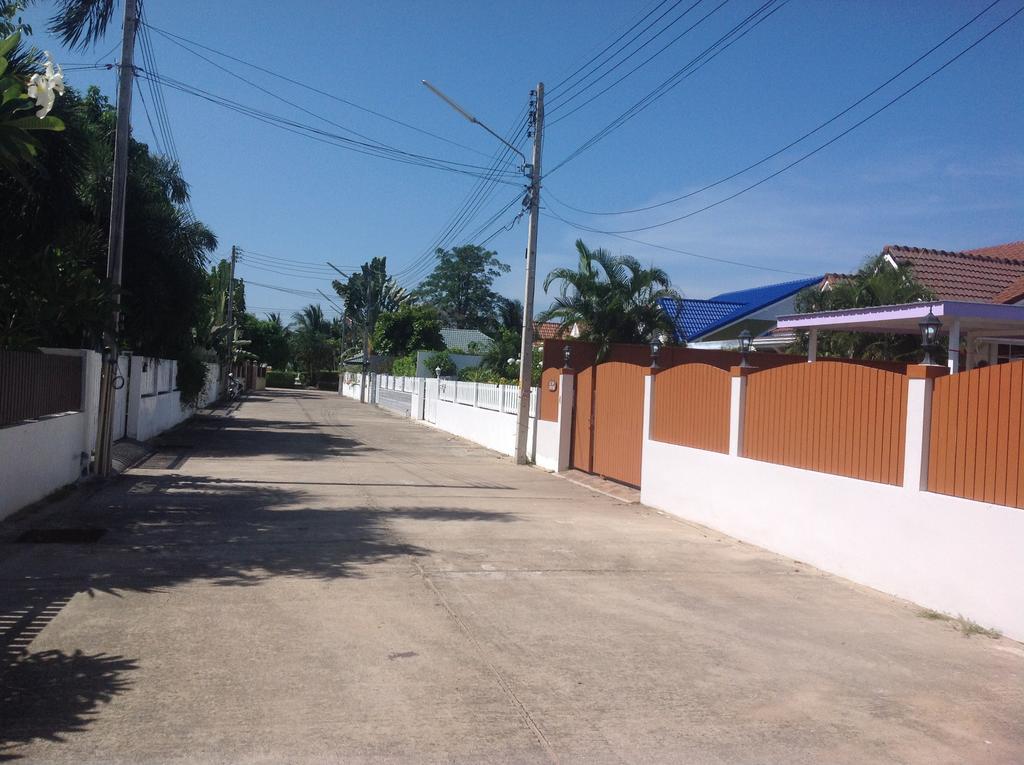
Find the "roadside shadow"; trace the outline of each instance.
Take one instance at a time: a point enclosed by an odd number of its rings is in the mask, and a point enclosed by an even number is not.
[[[9,655],[0,667],[0,761],[11,761],[23,758],[15,749],[17,745],[39,740],[63,742],[67,734],[84,731],[100,713],[103,706],[130,687],[131,683],[126,675],[138,668],[136,662],[118,655],[88,654],[78,650],[70,654],[55,650]]]
[[[213,478],[132,472],[123,476],[84,503],[44,517],[46,529],[103,529],[98,542],[75,544],[19,543],[14,529],[0,529],[0,758],[13,759],[27,755],[34,740],[61,742],[66,734],[86,730],[106,705],[132,687],[131,675],[139,666],[137,659],[60,643],[70,634],[62,624],[45,647],[60,646],[61,650],[31,651],[33,642],[75,597],[122,597],[134,593],[166,593],[181,585],[203,582],[220,587],[253,587],[279,576],[325,581],[366,576],[373,565],[398,565],[432,552],[403,538],[400,528],[406,523],[515,522],[514,514],[441,506],[322,506],[323,494],[316,498],[301,488],[227,482]],[[89,604],[76,601],[78,617]]]
[[[339,435],[334,431],[347,426],[239,417],[228,417],[200,414],[186,424],[153,439],[151,443],[159,452],[187,452],[188,457],[242,458],[251,457],[270,457],[286,460],[314,461],[337,457],[355,457],[378,451],[360,440]]]

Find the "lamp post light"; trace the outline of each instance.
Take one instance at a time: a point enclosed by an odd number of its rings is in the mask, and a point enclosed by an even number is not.
[[[651,362],[650,367],[652,370],[656,370],[660,369],[658,359],[664,343],[660,337],[655,337],[650,344],[650,348]]]
[[[748,355],[751,350],[753,338],[749,330],[744,329],[739,335],[739,339],[741,358],[740,368],[753,368],[753,365],[749,363]]]
[[[563,369],[572,369],[571,362],[572,349],[570,345],[566,344],[563,348]]]
[[[437,379],[440,380],[441,376],[442,370],[440,366],[436,366],[434,371]]]
[[[938,334],[942,324],[941,320],[934,316],[931,308],[929,308],[928,315],[919,325],[921,331],[922,347],[924,351],[924,358],[921,364],[928,365],[934,365],[933,352],[937,350],[938,344]]]

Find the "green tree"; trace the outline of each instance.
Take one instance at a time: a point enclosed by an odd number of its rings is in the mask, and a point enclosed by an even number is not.
[[[396,283],[394,279],[387,275],[386,258],[376,257],[362,265],[359,271],[349,275],[345,281],[333,280],[332,286],[344,303],[344,312],[343,321],[361,341],[364,331],[371,339],[371,351],[374,347],[372,340],[374,336],[378,317],[385,313],[393,312],[402,306],[414,303],[414,298]]]
[[[438,249],[436,253],[437,263],[433,271],[419,286],[414,294],[422,300],[435,306],[440,313],[443,322],[448,326],[483,330],[494,326],[496,312],[503,298],[493,290],[493,282],[499,277],[510,270],[509,266],[499,260],[496,253],[477,245],[464,245],[450,250]]]
[[[248,349],[261,363],[268,364],[276,370],[282,370],[286,368],[291,358],[291,349],[289,333],[281,321],[280,316],[273,314],[264,321],[249,313],[243,313],[239,322],[239,332],[242,338],[249,341]]]
[[[437,311],[433,306],[419,305],[403,305],[395,311],[382,314],[376,322],[372,345],[376,352],[385,355],[397,357],[419,350],[439,350],[444,348],[440,319]]]
[[[850,277],[833,280],[824,290],[815,284],[798,294],[795,300],[796,312],[805,313],[900,304],[934,300],[934,294],[916,279],[910,269],[894,267],[883,255],[868,258],[860,269]],[[916,335],[843,332],[821,332],[818,339],[818,357],[828,357],[873,360],[915,361],[921,357],[920,338]],[[807,353],[807,334],[802,334],[793,348],[792,352]]]
[[[40,137],[39,165],[26,172],[27,186],[0,172],[0,220],[18,222],[0,227],[0,281],[21,286],[4,305],[4,318],[19,315],[20,337],[35,336],[39,344],[68,344],[68,329],[52,323],[30,303],[43,299],[69,299],[67,292],[59,296],[45,280],[55,264],[39,270],[34,264],[61,253],[59,271],[66,284],[106,284],[106,245],[110,203],[114,109],[95,87],[82,97],[70,89],[54,106],[68,130]],[[216,236],[188,213],[188,186],[174,162],[150,153],[146,145],[133,141],[130,147],[122,296],[124,323],[121,345],[137,352],[183,359],[196,343],[208,310],[206,257],[216,246]],[[96,347],[109,315],[87,308],[94,295],[75,309],[73,334],[87,347]],[[21,320],[38,315],[34,330]]]
[[[335,368],[336,343],[332,342],[332,323],[325,318],[321,305],[311,304],[292,314],[291,339],[292,356],[298,368],[305,372],[307,384],[316,385],[319,370]]]
[[[581,240],[576,240],[578,263],[576,269],[556,268],[547,275],[544,284],[545,293],[553,283],[560,282],[560,291],[550,307],[538,317],[539,321],[558,320],[567,327],[576,326],[580,332],[579,339],[597,344],[599,358],[604,358],[613,343],[647,343],[659,332],[670,332],[671,324],[657,302],[663,297],[679,297],[665,271],[655,267],[645,268],[634,257],[613,255],[603,249],[589,250]]]

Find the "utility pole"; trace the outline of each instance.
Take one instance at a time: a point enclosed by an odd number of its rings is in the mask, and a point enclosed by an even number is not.
[[[369,278],[371,271],[363,267],[363,274],[365,289],[364,316],[364,329],[362,371],[361,402],[365,402],[369,400],[369,395],[367,391],[369,356],[369,341],[370,307],[371,287]]]
[[[130,118],[133,86],[135,37],[138,23],[137,0],[125,0],[122,43],[119,71],[116,129],[114,147],[112,193],[108,240],[107,277],[114,289],[114,307],[111,326],[105,333],[104,352],[106,356],[102,365],[98,416],[97,473],[104,476],[109,475],[111,468],[111,452],[113,425],[113,387],[118,360],[117,335],[120,329],[120,290],[122,274],[125,205],[131,123]]]
[[[521,340],[520,369],[519,381],[520,389],[520,398],[517,416],[517,437],[515,453],[516,464],[525,464],[529,462],[528,443],[529,414],[532,382],[533,354],[533,313],[540,198],[542,148],[544,121],[544,83],[537,84],[534,107],[531,116],[533,138],[532,161],[530,169],[528,245],[526,251],[525,276],[525,287],[523,303],[523,324]]]
[[[541,177],[541,164],[544,118],[544,83],[538,83],[536,90],[531,93],[532,106],[530,120],[533,140],[532,163],[525,164],[524,171],[529,175],[528,199],[530,212],[528,242],[526,253],[526,272],[520,360],[520,399],[517,417],[517,437],[515,455],[517,464],[525,464],[529,461],[528,450],[528,433],[532,375],[533,312],[537,240],[538,233]],[[424,85],[453,109],[471,123],[478,125],[523,158],[524,164],[526,159],[522,152],[429,82],[422,80]]]
[[[231,257],[229,271],[229,277],[227,297],[226,317],[226,321],[228,333],[227,340],[227,373],[230,374],[233,370],[233,346],[234,336],[233,313],[234,291],[234,275],[237,256],[237,246],[233,245],[231,249]]]

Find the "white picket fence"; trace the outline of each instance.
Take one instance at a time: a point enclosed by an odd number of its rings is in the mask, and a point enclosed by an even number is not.
[[[519,405],[519,386],[449,380],[442,379],[439,384],[438,400],[510,414],[517,414]],[[531,388],[530,417],[536,417],[537,409],[537,388]]]

